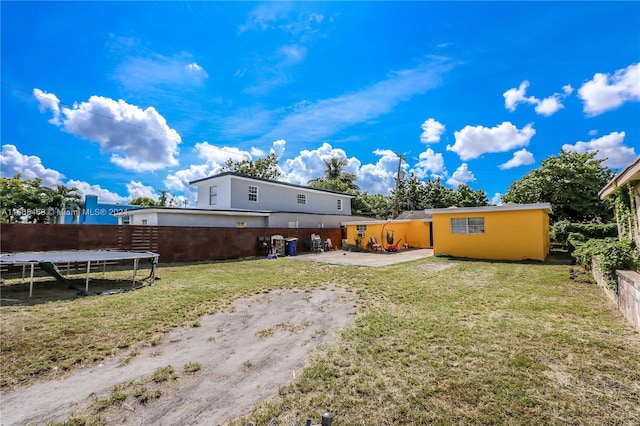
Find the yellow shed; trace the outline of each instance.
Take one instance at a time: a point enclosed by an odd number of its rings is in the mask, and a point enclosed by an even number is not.
[[[497,206],[427,209],[424,213],[432,215],[433,231],[433,247],[435,255],[448,255],[458,257],[499,260],[535,260],[544,261],[550,252],[549,215],[552,211],[550,203],[538,203],[536,204],[509,204]]]
[[[431,241],[431,221],[429,217],[428,219],[398,220],[378,220],[346,222],[341,224],[345,230],[346,235],[343,242],[363,249],[375,249],[370,244],[374,242],[386,250],[390,244],[388,243],[387,238],[393,239],[394,243],[398,245],[401,250],[406,245],[411,248],[429,248],[432,246]]]

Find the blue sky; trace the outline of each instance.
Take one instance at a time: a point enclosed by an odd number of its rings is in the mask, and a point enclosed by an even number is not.
[[[393,186],[400,152],[407,160],[402,167],[422,179],[441,177],[451,188],[463,182],[477,190],[482,189],[497,203],[510,184],[562,149],[584,152],[597,150],[610,168],[621,169],[640,155],[640,2],[71,2],[1,2],[1,173],[5,178],[17,173],[29,178],[40,177],[47,186],[61,183],[98,196],[101,201],[125,203],[137,196],[158,197],[160,190],[169,190],[180,205],[195,206],[195,192],[188,182],[217,173],[226,160],[255,159],[276,152],[284,181],[301,184],[322,175],[325,160],[335,156],[347,159],[361,189],[386,195]]]

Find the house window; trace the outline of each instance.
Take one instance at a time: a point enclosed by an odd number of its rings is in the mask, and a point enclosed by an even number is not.
[[[209,204],[212,205],[216,205],[217,203],[217,186],[211,186],[210,189],[210,197]]]
[[[337,210],[342,212],[343,208],[342,200],[338,199],[337,202]]]
[[[364,238],[367,227],[366,225],[356,225],[357,237],[358,238]]]
[[[288,228],[296,228],[300,227],[298,225],[298,221],[289,221],[288,224]]]
[[[251,185],[247,188],[249,188],[248,196],[248,200],[252,202],[258,202],[258,187],[256,186],[251,186]]]
[[[245,228],[246,226],[246,222],[242,221],[238,221],[237,223],[236,221],[236,227],[239,228]]]
[[[141,222],[142,225],[146,225],[148,224],[148,220],[146,219],[142,219]]]
[[[453,234],[482,234],[485,232],[485,228],[484,217],[478,218],[450,218],[451,232]]]
[[[307,198],[306,199],[306,194],[297,194],[297,203],[300,204],[306,204]]]

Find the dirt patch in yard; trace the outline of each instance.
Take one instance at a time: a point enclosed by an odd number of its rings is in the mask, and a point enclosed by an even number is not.
[[[110,424],[160,425],[199,424],[215,425],[243,415],[249,415],[253,406],[274,394],[278,387],[292,382],[301,371],[310,350],[335,339],[337,330],[350,325],[354,321],[357,308],[357,296],[340,288],[310,291],[280,290],[256,295],[236,301],[230,311],[202,317],[197,327],[177,329],[167,335],[162,343],[135,353],[107,359],[96,367],[75,372],[67,378],[41,383],[2,395],[2,425],[25,424],[44,424],[51,421],[62,421],[73,415],[100,415]]]

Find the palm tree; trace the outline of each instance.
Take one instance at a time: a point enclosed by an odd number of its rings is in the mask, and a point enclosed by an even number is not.
[[[343,158],[333,157],[329,160],[323,160],[326,168],[324,172],[324,176],[310,180],[308,184],[312,186],[316,185],[321,185],[326,182],[337,181],[345,184],[349,190],[359,190],[359,187],[355,183],[357,178],[355,174],[346,171],[346,166],[348,165],[348,161]]]
[[[81,199],[78,188],[69,188],[62,184],[58,184],[55,189],[50,189],[46,192],[48,197],[47,206],[50,210],[52,212],[50,216],[50,223],[56,223],[58,218],[65,215],[67,208],[72,211],[75,217],[79,212]]]

